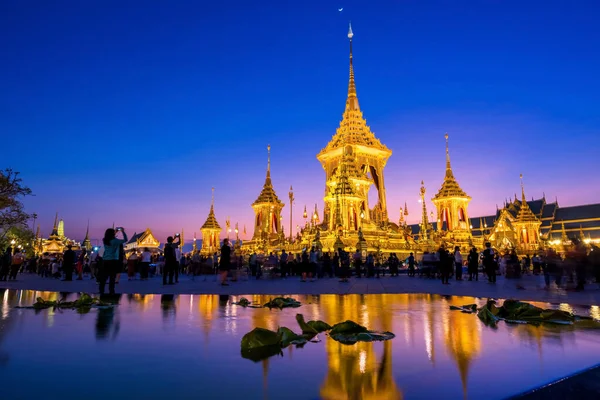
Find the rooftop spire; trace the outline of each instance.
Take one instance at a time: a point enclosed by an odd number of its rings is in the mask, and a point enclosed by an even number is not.
[[[470,200],[470,198],[460,187],[453,174],[450,161],[449,150],[449,136],[446,132],[444,136],[445,137],[446,145],[445,149],[446,151],[446,170],[444,180],[440,189],[434,197],[434,200],[449,198],[461,198]]]
[[[213,186],[211,189],[212,192],[211,197],[211,208],[214,208],[214,195],[215,189]]]
[[[448,133],[445,133],[446,147],[446,178],[454,178],[453,173],[451,167],[449,152],[449,140],[448,142],[449,137]]]
[[[346,110],[358,110],[359,108],[356,90],[354,75],[353,65],[353,61],[352,40],[354,35],[352,30],[351,23],[349,23],[349,29],[348,33],[349,43],[349,73],[348,96],[346,106]]]
[[[271,148],[270,143],[267,147],[268,153],[268,160],[267,171],[267,175],[270,176],[270,150]]]
[[[520,180],[522,192],[522,203],[526,203],[526,200],[524,190],[523,175],[521,172],[520,176]]]

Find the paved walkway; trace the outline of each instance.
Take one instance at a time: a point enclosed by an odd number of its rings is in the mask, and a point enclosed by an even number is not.
[[[128,281],[124,273],[117,287],[117,293],[158,294],[220,294],[229,295],[252,294],[305,294],[309,295],[324,294],[370,294],[425,293],[445,295],[503,298],[513,298],[528,301],[538,301],[558,303],[568,303],[574,305],[600,305],[600,290],[597,284],[589,284],[584,292],[565,291],[554,288],[548,291],[541,288],[543,278],[536,276],[527,276],[517,280],[509,280],[499,277],[495,285],[483,280],[477,281],[451,281],[450,285],[442,285],[439,280],[405,276],[393,277],[351,279],[349,283],[342,283],[335,279],[326,278],[312,282],[302,282],[296,277],[284,279],[248,280],[242,279],[227,286],[218,285],[215,276],[197,277],[193,280],[186,276],[181,276],[179,284],[163,286],[161,278],[156,277],[146,281]],[[21,274],[16,282],[0,282],[0,288],[23,290],[77,292],[98,293],[98,288],[94,281],[87,278],[82,281],[65,282],[49,278],[42,278],[35,275]]]

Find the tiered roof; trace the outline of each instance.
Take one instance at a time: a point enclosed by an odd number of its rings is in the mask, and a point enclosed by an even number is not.
[[[345,109],[342,120],[331,140],[327,145],[319,154],[320,155],[347,145],[360,145],[381,150],[391,155],[391,150],[381,143],[375,136],[367,125],[359,106],[354,76],[352,48],[352,43],[353,33],[350,25],[348,36],[350,40],[350,60],[349,75],[348,92]]]
[[[446,132],[445,136],[446,142],[446,170],[444,180],[440,189],[437,193],[433,198],[434,201],[443,199],[448,198],[459,198],[472,199],[460,187],[458,183],[453,174],[451,166],[448,145],[448,135]]]

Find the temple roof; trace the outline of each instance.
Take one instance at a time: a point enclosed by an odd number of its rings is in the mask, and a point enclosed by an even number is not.
[[[432,200],[439,200],[447,198],[460,198],[471,199],[460,187],[458,183],[453,174],[450,161],[448,146],[448,134],[445,135],[446,141],[446,171],[445,175],[444,180],[440,189],[437,193]]]
[[[261,191],[258,197],[251,205],[266,204],[274,204],[281,205],[283,204],[277,196],[272,184],[270,172],[270,146],[268,146],[268,163],[265,182]]]
[[[331,140],[327,145],[319,154],[320,155],[348,145],[360,145],[383,151],[391,155],[391,150],[381,143],[375,136],[367,125],[359,106],[354,77],[352,47],[352,39],[353,35],[351,27],[348,36],[350,40],[350,60],[348,92],[345,109],[342,120]]]
[[[210,210],[207,218],[205,222],[202,226],[201,229],[211,229],[220,230],[221,228],[216,219],[214,211],[214,206],[215,205],[211,204]]]

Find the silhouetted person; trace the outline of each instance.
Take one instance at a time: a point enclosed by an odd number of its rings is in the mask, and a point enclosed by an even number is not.
[[[175,243],[173,237],[169,236],[165,245],[164,252],[165,264],[163,270],[163,285],[167,285],[167,275],[168,277],[168,285],[174,285],[174,279],[175,271],[179,266],[177,259],[177,254],[176,250],[179,246],[180,242],[180,238],[178,234],[177,235],[178,242]]]
[[[415,276],[415,258],[413,253],[411,252],[407,260],[408,262],[408,276],[413,277]]]
[[[227,281],[227,276],[231,267],[231,249],[229,245],[229,239],[223,239],[223,244],[221,248],[221,252],[219,264],[220,280],[220,284],[223,286],[228,286]]]
[[[462,256],[460,252],[460,248],[459,246],[455,246],[454,253],[454,257],[455,277],[456,281],[458,281],[462,280],[463,264],[463,260]]]
[[[468,256],[468,265],[469,281],[472,281],[474,277],[477,282],[478,280],[479,256],[477,250],[474,246],[469,253]]]
[[[12,264],[12,247],[8,246],[10,247],[7,247],[0,261],[0,281],[6,281],[8,278],[10,272],[10,268]]]
[[[448,280],[451,273],[452,263],[450,259],[449,255],[446,250],[442,247],[438,250],[439,264],[441,274],[442,284],[449,284]]]
[[[123,228],[117,228],[117,230],[110,228],[105,231],[103,242],[104,252],[102,256],[102,261],[100,270],[99,285],[99,291],[102,296],[105,290],[105,286],[107,278],[109,279],[109,294],[115,294],[115,284],[116,274],[121,270],[122,266],[120,259],[120,250],[123,244],[127,242],[128,238]],[[116,238],[116,232],[121,232],[123,236],[123,239]]]
[[[483,253],[483,263],[489,282],[494,283],[496,282],[496,262],[494,256],[494,252],[491,247],[491,243],[488,242],[485,244],[486,248]]]
[[[76,253],[72,250],[72,246],[68,245],[66,250],[63,255],[63,270],[65,274],[64,281],[72,281],[74,265],[76,260]]]

